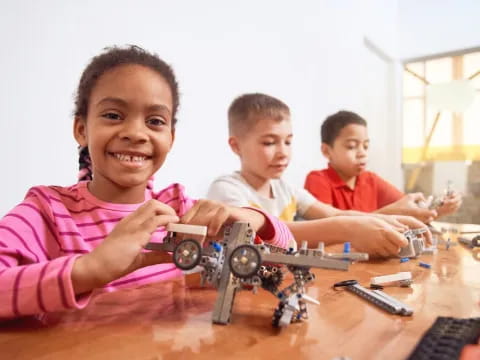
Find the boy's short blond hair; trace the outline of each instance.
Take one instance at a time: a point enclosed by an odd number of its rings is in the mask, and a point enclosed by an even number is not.
[[[229,132],[229,136],[237,136],[241,137],[245,135],[262,119],[266,118],[273,119],[277,121],[288,120],[290,119],[290,110],[288,106],[280,100],[269,95],[258,93],[252,93],[250,94],[245,94],[238,97],[233,101],[228,110]]]

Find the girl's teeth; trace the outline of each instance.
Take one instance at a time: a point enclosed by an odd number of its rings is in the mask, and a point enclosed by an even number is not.
[[[127,161],[140,162],[145,160],[146,158],[147,157],[139,156],[134,156],[122,154],[114,154],[116,158],[122,161]]]

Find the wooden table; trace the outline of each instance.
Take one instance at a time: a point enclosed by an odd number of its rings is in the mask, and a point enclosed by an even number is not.
[[[310,319],[306,322],[294,324],[282,330],[271,328],[271,318],[277,300],[270,294],[261,290],[256,296],[250,292],[242,292],[237,295],[230,326],[212,325],[211,318],[216,293],[214,289],[186,288],[184,279],[99,295],[85,310],[60,314],[50,314],[42,321],[31,319],[14,320],[0,325],[0,359],[209,359],[226,358],[259,359],[330,359],[344,354],[353,360],[368,359],[405,359],[423,334],[438,316],[471,317],[480,316],[480,262],[474,258],[472,250],[460,245],[441,250],[435,255],[423,256],[419,260],[432,264],[432,269],[419,268],[417,259],[401,264],[398,259],[382,260],[353,264],[348,272],[314,269],[317,278],[314,285],[308,289],[308,294],[320,300],[321,306],[309,306]],[[332,284],[345,279],[357,279],[367,287],[370,277],[410,270],[415,280],[411,288],[392,287],[384,290],[414,308],[413,317],[402,317],[389,314],[349,292],[332,290]],[[480,230],[478,225],[459,227],[464,230]]]

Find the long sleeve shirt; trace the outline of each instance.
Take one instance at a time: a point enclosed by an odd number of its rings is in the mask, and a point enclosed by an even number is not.
[[[93,196],[87,188],[87,182],[81,182],[70,187],[48,186],[37,186],[30,189],[22,202],[0,220],[0,318],[11,318],[28,315],[82,308],[88,304],[92,293],[75,295],[71,277],[72,268],[76,258],[90,252],[106,238],[118,222],[143,204],[115,204],[102,201]],[[102,290],[110,291],[127,286],[137,286],[147,283],[161,281],[179,276],[183,273],[172,263],[149,266],[135,271],[106,285]],[[196,202],[186,195],[182,186],[178,184],[174,184],[158,192],[145,191],[145,201],[155,199],[168,205],[174,209],[179,217],[183,216]],[[273,245],[285,247],[292,236],[287,227],[277,219],[264,214],[267,220],[264,233],[258,235]],[[160,227],[152,234],[151,241],[161,242],[166,233],[164,228]]]

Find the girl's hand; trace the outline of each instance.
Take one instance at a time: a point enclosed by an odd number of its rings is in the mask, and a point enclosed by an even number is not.
[[[202,225],[207,226],[208,230],[207,236],[214,237],[220,236],[223,225],[237,221],[246,221],[250,223],[254,231],[260,232],[265,223],[265,217],[260,213],[251,209],[232,207],[216,201],[208,200],[200,200],[181,218],[180,222],[184,224]]]
[[[159,227],[171,223],[177,223],[179,219],[175,212],[171,207],[156,200],[150,200],[120,221],[102,243],[90,253],[76,259],[72,271],[72,281],[76,295],[104,285],[140,268],[154,264],[171,262],[171,256],[163,252],[142,252],[143,248],[149,241],[153,232]]]

